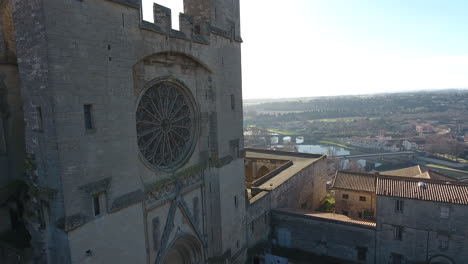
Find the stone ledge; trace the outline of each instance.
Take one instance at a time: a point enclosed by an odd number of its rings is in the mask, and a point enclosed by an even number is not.
[[[67,232],[71,231],[83,225],[88,222],[88,221],[87,217],[79,213],[78,214],[72,215],[67,217],[66,216],[64,220],[61,221],[64,221],[63,226],[64,231]]]
[[[142,202],[145,198],[144,192],[140,189],[123,195],[113,200],[112,206],[110,210],[111,213],[115,212],[130,206],[137,203]]]
[[[109,0],[107,1],[113,2],[124,5],[134,8],[139,9],[140,7],[140,0]]]
[[[101,192],[107,191],[111,182],[111,177],[108,177],[103,179],[89,183],[86,184],[79,187],[77,188],[87,193],[88,194],[95,194]]]

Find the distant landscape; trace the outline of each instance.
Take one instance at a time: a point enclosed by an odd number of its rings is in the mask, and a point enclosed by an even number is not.
[[[244,101],[244,118],[245,140],[246,146],[292,150],[297,151],[300,144],[342,147],[355,154],[406,151],[413,151],[422,152],[433,157],[460,163],[468,160],[467,142],[468,132],[468,90],[441,90],[439,91],[428,91],[363,95],[283,99],[257,99]],[[327,149],[324,154],[333,155],[336,150]],[[272,140],[265,139],[265,135],[273,136]]]

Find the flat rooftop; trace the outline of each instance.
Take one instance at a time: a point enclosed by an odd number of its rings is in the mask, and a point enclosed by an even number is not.
[[[345,223],[359,225],[369,227],[376,227],[376,222],[371,221],[359,220],[352,219],[347,216],[339,214],[329,213],[323,213],[305,210],[300,209],[288,208],[279,209],[274,210],[280,212],[299,216],[309,218],[316,218],[314,219],[340,223]]]
[[[270,150],[247,148],[245,148],[246,154],[245,159],[257,159],[270,160],[287,161],[284,165],[270,172],[259,181],[254,188],[263,191],[271,191],[282,184],[301,171],[317,161],[327,157],[324,155],[314,154],[293,152]]]

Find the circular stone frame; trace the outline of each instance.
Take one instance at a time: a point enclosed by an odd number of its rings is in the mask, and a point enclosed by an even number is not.
[[[135,115],[136,121],[137,144],[139,151],[139,156],[145,165],[154,170],[158,170],[166,172],[172,172],[184,165],[191,156],[194,150],[199,134],[199,112],[197,104],[191,92],[184,83],[172,77],[160,77],[149,82],[142,91],[137,101]],[[176,117],[184,107],[185,115]],[[170,157],[165,156],[165,150],[170,150]],[[148,135],[153,135],[149,138],[156,142],[148,142]],[[182,104],[175,108],[176,104]],[[142,145],[146,142],[146,147]],[[148,159],[148,155],[153,156]],[[149,148],[152,152],[148,153]],[[164,147],[159,145],[164,144]],[[161,90],[163,94],[161,97]]]

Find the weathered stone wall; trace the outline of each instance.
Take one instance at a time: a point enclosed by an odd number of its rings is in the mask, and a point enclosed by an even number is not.
[[[364,215],[364,211],[372,211],[374,216],[376,212],[376,197],[375,193],[338,189],[334,189],[335,202],[335,212],[339,214],[343,214],[344,210],[348,212],[348,216],[352,218],[360,218]],[[361,201],[360,198],[361,196],[365,197],[366,201]],[[344,194],[348,195],[348,199],[344,199],[343,196]],[[359,217],[359,213],[361,213],[361,217]]]
[[[152,219],[147,215],[165,215],[163,207],[146,209],[140,205],[163,182],[171,180],[181,171],[209,168],[202,176],[203,185],[198,190],[199,208],[200,216],[210,202],[214,204],[213,214],[201,220],[202,238],[209,237],[211,227],[218,227],[211,234],[214,238],[207,244],[207,257],[235,258],[245,250],[244,223],[245,202],[242,154],[242,107],[240,53],[240,43],[230,29],[211,28],[204,36],[196,36],[190,27],[190,19],[185,16],[180,19],[184,22],[183,31],[167,30],[159,25],[141,21],[138,1],[108,1],[96,0],[82,1],[34,0],[15,2],[14,14],[26,125],[26,148],[36,169],[31,173],[35,184],[56,192],[55,199],[51,201],[51,227],[35,237],[46,238],[49,255],[41,257],[52,263],[80,263],[88,249],[97,253],[89,259],[100,261],[106,255],[115,263],[128,263],[127,258],[109,254],[109,248],[105,241],[112,240],[112,245],[125,253],[123,246],[138,240],[133,257],[140,260],[147,257],[151,260],[158,258],[152,253],[147,255],[140,242],[149,248],[152,244],[147,239]],[[158,171],[148,167],[140,159],[136,142],[135,115],[136,105],[143,90],[153,79],[169,76],[183,82],[195,99],[198,109],[200,129],[192,155],[180,169],[172,173]],[[96,218],[92,212],[92,194],[105,193],[104,216]],[[88,131],[84,128],[83,104],[92,104],[95,129]],[[127,233],[120,241],[111,230],[119,230],[126,220],[136,224],[134,233]],[[222,21],[235,18],[235,13],[230,9],[216,16]],[[157,196],[159,200],[173,203],[173,198]],[[42,113],[42,126],[38,129],[39,118],[38,106]],[[208,183],[212,185],[210,197],[207,195]],[[97,233],[99,239],[85,240]],[[60,229],[53,229],[62,225],[68,236]],[[237,214],[232,210],[235,198]],[[101,231],[95,225],[106,226]]]
[[[378,253],[380,263],[385,263],[391,260],[391,253],[402,254],[407,262],[425,262],[438,255],[446,256],[457,263],[464,263],[468,257],[467,253],[468,243],[466,236],[468,229],[466,222],[466,218],[467,206],[408,199],[401,199],[404,203],[404,208],[402,213],[393,211],[396,198],[383,196],[379,196],[377,205],[378,215],[377,221],[378,233]],[[403,226],[402,240],[394,240],[394,226]],[[447,205],[450,209],[450,217],[446,219],[440,217],[440,208]],[[444,249],[440,247],[442,236],[448,237],[448,247]]]
[[[16,42],[16,53],[21,82],[21,89],[25,126],[25,148],[28,155],[27,162],[30,168],[27,168],[29,184],[39,190],[49,190],[54,196],[40,195],[41,191],[37,192],[40,197],[35,197],[29,201],[28,225],[32,238],[32,244],[35,251],[35,263],[69,263],[68,239],[60,225],[60,221],[65,215],[63,200],[61,169],[59,154],[57,150],[56,123],[54,119],[55,107],[55,101],[53,95],[54,88],[49,81],[50,67],[48,55],[48,44],[46,34],[46,25],[42,0],[21,1],[15,0],[13,4],[13,18]],[[47,228],[40,228],[41,217],[40,213],[41,203],[49,204],[50,212],[47,218],[51,221],[46,224]],[[40,122],[38,107],[40,106],[43,118],[41,126],[37,126]]]
[[[288,180],[269,192],[263,191],[259,193],[251,199],[247,213],[247,230],[249,239],[248,243],[250,247],[261,241],[267,240],[270,232],[255,232],[255,229],[264,230],[269,230],[268,226],[270,221],[268,215],[271,210],[279,208],[288,208],[317,209],[321,201],[326,196],[326,159],[322,158],[313,163],[293,176]],[[252,221],[254,224],[254,233],[251,229]],[[267,226],[263,226],[265,223]]]
[[[13,0],[3,0],[0,4],[0,61],[3,63],[11,63],[16,64],[16,44],[14,24],[13,17]]]
[[[24,126],[21,94],[20,90],[19,75],[17,66],[13,64],[0,64],[0,186],[4,186],[8,182],[15,179],[20,179],[24,178],[25,151],[24,142]]]
[[[330,256],[349,261],[354,261],[357,263],[375,263],[375,228],[356,224],[340,223],[336,221],[300,214],[295,214],[277,210],[272,212],[272,238],[278,246],[288,248],[298,249],[318,255],[323,255]],[[358,247],[367,249],[366,259],[358,262]]]
[[[239,17],[238,1],[190,1],[185,8],[187,14],[180,16],[181,32],[166,27],[170,14],[166,8],[155,5],[155,15],[159,18],[155,24],[141,20],[138,0],[97,0],[77,1],[47,0],[6,0],[1,2],[2,8],[0,28],[1,35],[0,56],[5,59],[16,49],[25,123],[24,127],[29,183],[40,191],[31,204],[33,210],[41,213],[41,204],[51,209],[45,228],[33,228],[43,220],[40,213],[32,219],[30,224],[37,263],[82,263],[82,261],[118,263],[160,261],[170,245],[178,236],[179,232],[190,233],[203,247],[203,258],[211,261],[240,260],[245,253],[245,187],[243,173],[242,107]],[[141,95],[151,82],[162,77],[177,79],[195,99],[196,119],[192,120],[199,128],[195,135],[196,143],[186,163],[170,172],[156,170],[142,161],[137,145],[135,112]],[[92,104],[94,128],[90,130],[85,129],[83,108],[85,104]],[[93,213],[92,196],[103,193],[102,215],[95,217]],[[7,90],[14,94],[9,105],[20,106],[18,90]],[[7,85],[13,82],[14,73],[8,72]],[[210,12],[216,6],[220,12],[214,18]],[[22,125],[19,121],[12,126],[21,130]],[[25,158],[15,157],[15,161],[22,162]],[[4,10],[13,10],[13,16],[9,13]],[[201,32],[195,29],[201,25]],[[164,230],[159,233],[157,226]],[[20,141],[15,147],[21,147]]]

